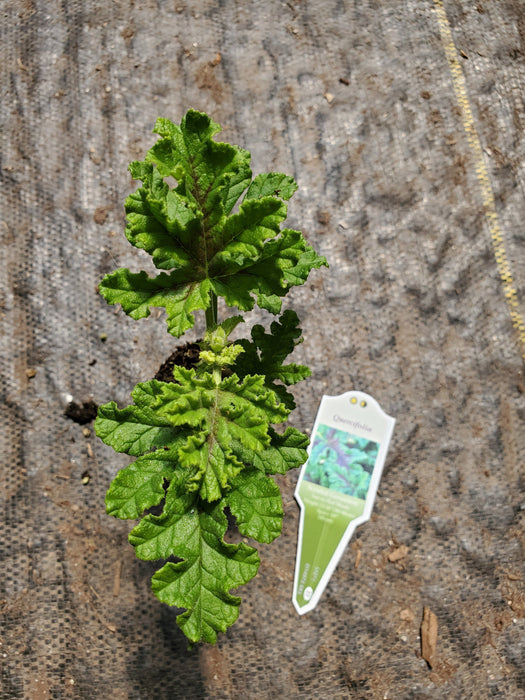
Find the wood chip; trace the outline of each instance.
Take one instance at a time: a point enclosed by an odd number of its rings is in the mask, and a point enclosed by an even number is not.
[[[121,31],[121,35],[123,39],[128,40],[132,39],[134,37],[135,33],[135,29],[131,26],[127,26]]]
[[[355,565],[354,565],[356,569],[357,569],[360,563],[362,555],[362,553],[361,549],[358,549],[356,553]]]
[[[415,616],[413,612],[409,609],[404,609],[400,611],[399,616],[402,621],[407,622],[411,622],[414,620]]]
[[[108,630],[113,633],[117,632],[117,627],[112,623],[107,622],[102,615],[97,609],[93,603],[93,601],[89,598],[89,605],[97,617],[101,625],[102,625]],[[90,585],[90,588],[94,594],[98,597],[98,595],[94,589]]]
[[[103,225],[107,219],[110,211],[110,207],[106,206],[106,207],[103,206],[96,208],[93,217],[95,223],[99,225]]]
[[[437,642],[438,628],[437,616],[426,606],[423,611],[423,617],[420,630],[421,638],[421,652],[422,658],[426,661],[430,668],[434,667]]]
[[[32,368],[28,368],[25,373],[26,373],[27,378],[32,378],[36,376],[36,369]]]
[[[89,156],[90,160],[96,165],[100,165],[102,159],[97,153],[93,147],[90,148]]]
[[[406,557],[408,553],[408,547],[405,545],[401,545],[387,555],[388,561],[392,562],[396,562]]]

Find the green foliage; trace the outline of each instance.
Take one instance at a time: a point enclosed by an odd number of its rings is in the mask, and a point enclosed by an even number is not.
[[[153,575],[153,590],[160,601],[187,610],[176,619],[191,643],[215,641],[238,617],[240,600],[230,592],[256,575],[260,560],[255,549],[243,542],[227,543],[224,538],[227,527],[226,509],[234,516],[240,534],[268,544],[281,532],[283,511],[279,489],[272,477],[304,464],[308,437],[291,426],[279,432],[272,427],[284,422],[295,405],[292,394],[285,388],[310,375],[309,368],[285,361],[301,339],[297,315],[289,309],[271,324],[269,334],[258,324],[252,329],[251,339],[229,340],[232,332],[244,318],[238,314],[217,321],[218,298],[243,312],[252,309],[255,303],[274,314],[280,313],[282,297],[295,285],[304,283],[311,269],[327,264],[306,242],[300,232],[280,227],[287,214],[286,202],[298,188],[292,177],[277,173],[260,174],[252,180],[249,153],[241,148],[212,140],[220,128],[206,115],[190,110],[178,126],[165,119],[159,119],[154,130],[160,137],[143,161],[130,164],[131,175],[143,185],[126,199],[126,235],[131,244],[148,252],[160,273],[154,277],[122,268],[105,276],[98,289],[110,304],[119,304],[134,320],[149,316],[151,307],[164,307],[169,332],[178,338],[195,324],[194,312],[205,312],[206,328],[197,365],[190,370],[175,366],[172,382],[150,381],[139,384],[132,390],[132,403],[120,409],[113,401],[100,407],[95,425],[96,434],[108,445],[137,459],[117,474],[106,495],[106,512],[121,519],[141,519],[128,536],[139,558],[147,560],[169,560]],[[164,178],[176,181],[171,188]]]
[[[239,341],[244,351],[237,359],[235,370],[242,377],[250,373],[262,374],[265,378],[265,383],[277,393],[285,405],[292,411],[295,406],[295,402],[292,394],[286,390],[284,385],[289,386],[308,377],[311,373],[308,367],[291,363],[284,366],[283,361],[292,353],[296,345],[302,342],[301,331],[298,326],[299,320],[296,313],[291,310],[286,310],[278,321],[273,322],[270,327],[270,334],[265,333],[263,326],[259,325],[254,326],[251,333],[252,341],[244,340]]]
[[[149,150],[145,161],[132,163],[130,169],[133,177],[144,184],[126,200],[127,225],[126,235],[131,244],[150,253],[156,268],[169,271],[153,277],[120,269],[107,275],[99,285],[100,292],[110,304],[119,303],[125,312],[136,320],[149,316],[151,307],[165,307],[169,333],[179,337],[194,325],[194,311],[211,309],[215,297],[222,297],[228,306],[235,306],[243,311],[251,310],[255,303],[273,313],[281,311],[281,299],[292,286],[304,283],[311,269],[327,264],[306,242],[300,232],[280,227],[288,214],[285,202],[297,187],[291,177],[277,173],[259,175],[251,182],[250,154],[241,148],[211,140],[220,127],[203,114],[190,110],[178,126],[165,119],[158,119],[155,130],[162,138]],[[176,179],[178,185],[171,189],[163,179],[170,176]],[[246,193],[236,213],[230,213],[246,188]]]

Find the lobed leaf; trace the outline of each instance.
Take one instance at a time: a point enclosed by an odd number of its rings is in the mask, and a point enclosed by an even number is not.
[[[125,204],[127,215],[126,237],[135,247],[143,249],[151,255],[156,266],[161,269],[174,269],[194,264],[200,259],[196,245],[199,239],[200,222],[198,217],[187,201],[174,190],[170,190],[152,164],[140,163],[132,163],[130,167],[133,176],[145,180],[146,186],[139,189],[127,198]]]
[[[162,273],[155,278],[149,278],[145,272],[132,273],[124,267],[105,276],[99,286],[99,291],[110,304],[119,303],[124,311],[134,319],[139,319],[149,316],[151,307],[162,307],[166,309],[168,328],[169,332],[178,337],[194,325],[193,311],[208,308],[210,286],[208,280],[203,280],[199,283],[186,281],[182,275],[177,271],[170,274]]]
[[[144,560],[160,560],[176,555],[182,558],[187,557],[192,550],[188,548],[198,524],[197,511],[197,496],[195,492],[186,493],[182,480],[175,480],[169,487],[166,493],[166,503],[162,514],[158,516],[151,514],[146,515],[136,527],[129,533],[129,541],[134,546],[137,557]]]
[[[285,365],[283,363],[287,356],[292,353],[296,345],[302,342],[297,314],[291,310],[286,310],[278,321],[274,321],[271,325],[269,334],[265,332],[263,326],[259,325],[254,326],[251,333],[252,341],[241,340],[237,343],[244,349],[244,353],[237,358],[233,369],[241,378],[249,373],[256,373],[265,376],[265,384],[276,393],[288,409],[292,410],[295,406],[294,396],[281,385],[290,386],[310,376],[311,372],[308,367],[293,363]],[[276,380],[283,383],[276,385]]]
[[[230,482],[243,468],[243,463],[232,450],[233,441],[254,454],[262,453],[270,444],[269,425],[285,421],[289,412],[277,399],[275,393],[266,387],[262,376],[247,376],[240,380],[235,374],[217,383],[213,374],[205,372],[200,376],[194,371],[175,366],[173,383],[160,382],[155,380],[138,385],[132,394],[136,404],[119,410],[114,403],[101,407],[95,426],[96,432],[102,440],[117,450],[137,456],[154,447],[169,447],[186,476],[188,489],[198,489],[202,499],[210,502],[219,499],[229,487]]]
[[[165,496],[164,484],[172,479],[178,464],[177,456],[171,451],[159,450],[153,453],[140,457],[127,467],[121,469],[113,481],[106,495],[106,510],[108,514],[123,519],[134,519],[140,517],[146,509],[157,506]]]
[[[94,424],[96,435],[118,452],[124,452],[133,456],[141,455],[157,447],[163,447],[169,444],[178,437],[180,431],[166,418],[159,415],[155,412],[132,405],[120,410],[113,401],[99,407],[97,417]]]
[[[286,408],[278,403],[275,394],[266,388],[262,377],[247,376],[241,381],[234,375],[216,384],[212,374],[206,373],[199,378],[194,371],[175,367],[174,372],[175,383],[164,385],[159,413],[167,417],[174,425],[194,427],[194,432],[179,451],[179,458],[184,467],[194,472],[192,480],[200,483],[200,496],[207,501],[213,501],[221,497],[231,480],[241,471],[243,464],[235,455],[231,447],[232,440],[239,443],[256,454],[263,451],[271,442],[268,432],[269,422],[283,422],[288,414]]]
[[[207,115],[191,110],[183,117],[180,128],[165,119],[157,121],[154,131],[160,135],[162,139],[147,153],[146,160],[156,164],[162,176],[171,176],[179,181],[177,190],[196,206],[202,216],[210,227],[230,212],[238,198],[251,181],[250,154],[245,150],[233,145],[213,141],[212,137],[220,131],[220,126],[212,121]]]
[[[252,294],[256,295],[258,305],[277,315],[281,309],[281,297],[285,296],[291,287],[305,283],[311,269],[327,265],[324,257],[317,256],[299,232],[284,228],[278,237],[266,242],[259,256],[237,272],[234,276],[226,275],[219,280],[214,280],[212,286],[215,293],[223,297],[229,306],[237,305],[242,310],[253,309],[254,301]],[[236,303],[236,296],[240,302]]]
[[[257,453],[238,442],[232,443],[232,449],[235,454],[244,464],[252,466],[267,474],[284,474],[291,469],[300,467],[307,459],[308,436],[289,426],[282,435],[270,428],[269,432],[271,443],[262,453]]]
[[[158,411],[159,402],[161,402],[163,382],[153,380],[145,383],[138,383],[131,394],[135,403],[120,410],[114,402],[100,406],[94,426],[97,435],[117,452],[124,452],[133,456],[138,456],[159,447],[178,446],[179,442],[184,436],[184,432]]]
[[[299,232],[279,228],[287,216],[287,206],[283,200],[289,199],[297,188],[293,178],[279,173],[261,174],[251,181],[250,154],[239,147],[214,141],[212,137],[221,129],[207,115],[190,110],[178,126],[165,119],[158,120],[154,131],[162,138],[149,150],[145,162],[133,162],[130,167],[132,176],[142,181],[142,186],[126,200],[127,225],[126,236],[132,244],[150,254],[157,269],[173,271],[150,278],[143,272],[135,274],[123,269],[107,275],[100,285],[100,292],[110,304],[120,303],[124,311],[134,319],[147,318],[152,307],[165,307],[169,332],[178,337],[194,325],[194,311],[209,309],[212,303],[211,293],[224,298],[227,305],[244,311],[251,310],[255,303],[273,313],[280,312],[282,298],[292,286],[304,283],[311,269],[327,264],[325,259],[316,255]],[[170,176],[177,181],[176,187],[170,188],[163,178]],[[246,193],[237,213],[232,213],[233,208],[246,189]]]
[[[223,632],[238,618],[240,598],[231,595],[230,590],[248,582],[258,572],[259,558],[255,549],[242,543],[237,545],[225,543],[223,538],[227,524],[226,518],[220,506],[199,511],[195,508],[189,511],[174,513],[169,515],[169,545],[183,561],[175,563],[169,562],[153,575],[152,584],[155,595],[163,602],[173,606],[186,608],[186,612],[178,616],[177,623],[191,642],[195,643],[201,641],[216,643],[217,632]],[[138,539],[152,547],[151,551],[157,551],[160,535],[158,529],[162,523],[157,522],[157,532],[137,532],[137,527],[130,536],[131,541]],[[151,533],[158,543],[154,545],[146,539]]]
[[[232,481],[232,489],[223,500],[230,508],[231,512],[236,518],[238,528],[241,534],[251,537],[260,542],[268,543],[274,540],[281,533],[283,511],[279,487],[274,481],[259,471],[254,471],[250,473],[243,473]]]
[[[270,195],[277,196],[288,201],[297,189],[297,185],[294,179],[290,176],[285,175],[281,173],[264,173],[256,176],[250,185],[245,195],[245,199],[254,199],[264,197]]]

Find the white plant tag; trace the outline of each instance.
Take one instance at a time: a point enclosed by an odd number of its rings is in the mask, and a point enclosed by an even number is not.
[[[372,397],[362,392],[352,391],[338,396],[323,396],[312,432],[307,461],[302,467],[295,493],[301,510],[293,594],[293,604],[301,616],[315,608],[356,527],[370,518],[395,422],[394,418],[386,414]]]

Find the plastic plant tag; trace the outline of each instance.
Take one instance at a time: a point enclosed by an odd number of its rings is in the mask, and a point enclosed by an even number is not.
[[[394,425],[395,419],[387,415],[372,397],[361,392],[351,391],[338,396],[323,396],[316,419],[308,452],[309,456],[301,471],[295,493],[301,510],[293,594],[293,604],[301,616],[315,608],[356,527],[370,518]]]

